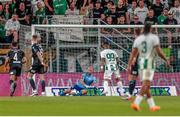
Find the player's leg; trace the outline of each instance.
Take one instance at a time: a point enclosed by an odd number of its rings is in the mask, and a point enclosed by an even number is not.
[[[16,78],[15,73],[16,72],[11,71],[10,74],[10,82],[9,80],[10,86],[10,96],[14,96],[13,95],[15,91],[16,85],[15,76]]]
[[[86,88],[81,86],[82,85],[77,84],[75,86],[74,84],[73,90],[71,90],[70,94],[76,96],[81,96],[86,94],[87,93]]]
[[[44,75],[45,71],[44,70],[44,66],[40,66],[38,71],[36,72],[39,73],[39,77],[41,81],[42,90],[41,93],[42,96],[45,96],[45,85],[46,87],[45,83],[45,79]]]
[[[146,70],[140,70],[139,75],[141,79],[142,83],[142,88],[141,86],[140,92],[136,97],[134,101],[131,105],[131,106],[134,110],[139,111],[140,109],[140,107],[139,106],[143,98],[144,94],[146,94],[147,90],[147,85],[149,81],[147,76],[146,78]]]
[[[34,81],[33,76],[36,72],[36,67],[34,66],[32,66],[28,73],[27,77],[29,80],[31,86],[33,90],[31,97],[32,96],[36,96],[37,94],[36,86]]]
[[[45,96],[45,81],[44,74],[39,74],[39,75],[41,82],[41,88],[42,86],[41,95],[44,96]]]
[[[12,79],[10,75],[10,78],[11,88],[11,92],[10,96],[14,96],[13,95],[16,89],[17,84],[16,81],[20,78],[21,72],[21,68],[17,67],[16,70],[15,75],[12,75]],[[12,81],[13,81],[13,82],[12,83]]]
[[[71,89],[65,89],[62,93],[61,91],[60,96],[65,96],[66,94],[70,94],[71,92],[72,89],[73,91],[72,87]]]
[[[122,80],[120,75],[119,70],[117,70],[113,73],[115,73],[115,79],[120,92],[121,96],[125,96],[125,93],[124,92]]]
[[[83,90],[79,90],[79,92],[75,95],[78,96],[83,96],[87,94],[87,90],[85,89],[81,89]]]
[[[141,110],[139,104],[140,106],[140,104],[143,99],[144,94],[146,94],[147,90],[147,84],[146,86],[147,82],[145,81],[143,81],[142,88],[141,86],[140,92],[136,97],[132,105],[131,106],[134,110],[138,111]]]
[[[102,94],[104,95],[108,94],[108,89],[110,82],[111,84],[111,80],[112,72],[107,70],[104,72],[104,83],[103,81],[104,90]]]
[[[16,86],[16,78],[17,70],[16,66],[10,66],[9,75],[10,73],[10,82],[9,80],[10,86],[10,96],[13,96]]]
[[[156,106],[153,98],[151,95],[150,88],[151,82],[153,78],[154,74],[154,71],[149,71],[152,72],[150,75],[149,83],[148,81],[146,85],[147,85],[146,95],[147,97],[147,102],[149,106],[150,110],[151,111],[155,111],[160,110],[160,106]]]
[[[135,88],[136,84],[136,80],[138,77],[138,63],[136,60],[135,65],[131,66],[132,69],[130,74],[128,74],[129,86],[129,90],[128,99],[133,99],[131,97],[133,94],[133,92]]]
[[[128,76],[129,84],[128,91],[127,95],[128,95],[127,99],[129,100],[133,99],[130,97],[132,97],[134,89],[135,89],[137,76],[130,74]]]

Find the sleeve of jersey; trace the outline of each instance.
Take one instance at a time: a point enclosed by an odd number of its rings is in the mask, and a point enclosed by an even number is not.
[[[118,58],[118,55],[115,51],[115,57]]]
[[[137,43],[137,39],[136,38],[133,44],[133,48],[137,48],[138,47]]]
[[[35,53],[39,52],[39,51],[38,47],[34,45],[33,47],[32,45],[32,48]]]
[[[94,83],[97,83],[97,80],[95,76],[94,79]]]
[[[84,72],[82,75],[82,79],[84,80],[86,74]]]
[[[100,53],[101,58],[105,58],[105,54],[104,56],[103,52]]]

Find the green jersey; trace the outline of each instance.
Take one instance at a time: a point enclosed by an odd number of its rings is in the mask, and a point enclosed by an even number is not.
[[[67,9],[67,1],[65,0],[53,0],[53,8],[54,6],[55,15],[65,15],[65,13]]]
[[[165,24],[162,22],[166,21],[164,20],[168,18],[167,17],[163,15],[160,15],[158,18],[158,24],[163,25],[161,24]]]
[[[105,66],[105,70],[116,71],[117,69],[117,60],[116,60],[118,57],[117,53],[113,50],[109,49],[106,49],[102,51],[101,54],[101,58],[105,58],[106,65]]]
[[[39,19],[38,20],[38,21],[41,25],[45,17],[45,9],[43,7],[42,9],[38,9],[35,13],[36,17],[37,15]]]

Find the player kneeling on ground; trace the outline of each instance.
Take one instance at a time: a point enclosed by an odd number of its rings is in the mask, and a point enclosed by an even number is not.
[[[13,96],[14,93],[16,88],[16,80],[20,78],[21,73],[22,65],[23,64],[27,61],[26,60],[24,52],[20,49],[19,48],[18,43],[16,42],[12,42],[12,47],[10,51],[8,52],[5,63],[5,67],[7,70],[7,66],[9,62],[9,67],[10,67],[9,71],[10,77],[10,96]]]
[[[81,96],[87,94],[87,88],[91,86],[94,86],[94,83],[96,83],[96,78],[93,76],[92,71],[93,73],[93,69],[92,67],[88,67],[88,68],[87,72],[82,74],[82,79],[81,79],[70,89],[66,89],[63,93],[62,91],[60,95],[63,96],[68,94],[70,95],[77,96]]]

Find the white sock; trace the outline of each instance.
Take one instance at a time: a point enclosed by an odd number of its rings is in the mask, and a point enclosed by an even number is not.
[[[153,98],[151,98],[153,97],[149,98],[148,97],[147,102],[150,108],[156,105],[155,104],[155,103]]]
[[[123,85],[121,81],[119,81],[117,82],[117,86],[118,86],[120,90],[121,96],[122,96],[126,95],[124,93]]]
[[[33,90],[33,93],[37,93],[37,90]]]
[[[104,92],[107,93],[108,91],[108,81],[104,81]]]
[[[135,100],[134,99],[134,104],[139,105],[141,102],[143,98],[143,96],[139,95],[138,94]]]

